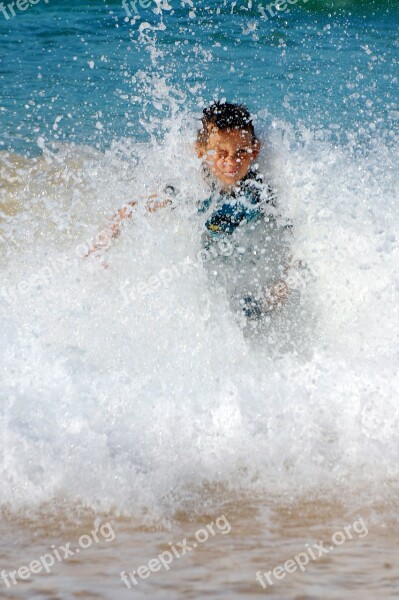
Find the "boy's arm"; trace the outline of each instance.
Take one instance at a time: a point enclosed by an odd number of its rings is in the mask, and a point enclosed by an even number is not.
[[[137,200],[127,203],[125,206],[118,210],[112,219],[107,229],[103,232],[106,238],[111,239],[117,238],[120,234],[123,221],[131,219],[133,210],[138,204]],[[146,204],[146,210],[150,213],[152,213],[171,204],[173,200],[167,199],[161,200],[157,200],[158,196],[155,194],[148,197]],[[105,246],[99,241],[93,243],[85,256],[87,257]]]
[[[269,311],[276,308],[280,308],[284,305],[292,290],[288,285],[287,280],[289,273],[292,268],[297,268],[301,266],[301,260],[293,262],[292,256],[289,256],[282,273],[282,277],[269,287],[264,290],[263,306],[265,311]],[[277,190],[269,182],[267,185],[267,193],[266,198],[263,202],[262,212],[266,212],[266,204],[268,208],[272,207],[276,210],[277,206]],[[291,231],[293,226],[291,220],[287,219],[281,229]],[[275,216],[271,210],[271,217],[274,218]]]

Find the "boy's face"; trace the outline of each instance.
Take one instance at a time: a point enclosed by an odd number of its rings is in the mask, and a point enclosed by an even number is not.
[[[260,144],[258,141],[254,142],[250,132],[243,130],[223,130],[213,127],[209,134],[206,146],[197,146],[197,153],[200,158],[204,157],[213,175],[225,185],[230,186],[237,184],[248,172],[252,163],[258,155],[260,148]]]

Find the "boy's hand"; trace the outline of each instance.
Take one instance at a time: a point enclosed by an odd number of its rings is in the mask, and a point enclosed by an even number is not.
[[[290,290],[288,286],[285,282],[281,280],[276,283],[271,287],[267,289],[265,294],[264,301],[264,311],[270,311],[276,308],[281,308],[287,299]]]
[[[151,213],[157,211],[158,209],[166,207],[172,204],[172,200],[168,199],[163,199],[165,200],[149,200],[146,205],[147,210]]]

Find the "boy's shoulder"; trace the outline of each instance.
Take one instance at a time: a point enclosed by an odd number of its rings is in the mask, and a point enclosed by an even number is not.
[[[269,222],[273,222],[280,230],[286,230],[291,231],[293,228],[293,224],[290,218],[284,217],[279,210],[278,201],[278,195],[276,186],[271,181],[266,179],[263,174],[259,172],[256,164],[255,168],[251,168],[247,175],[240,182],[244,190],[248,190],[249,201],[254,205],[254,208],[265,216]]]
[[[247,174],[239,183],[239,191],[251,204],[266,207],[267,206],[276,208],[277,204],[277,192],[271,182],[266,180],[263,174],[258,169],[257,165],[252,167]]]

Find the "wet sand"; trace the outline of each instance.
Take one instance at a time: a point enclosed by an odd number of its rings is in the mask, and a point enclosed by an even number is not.
[[[265,597],[272,599],[315,600],[399,598],[398,564],[399,560],[398,538],[399,526],[385,514],[365,508],[362,513],[352,514],[338,505],[318,505],[314,502],[298,504],[288,507],[258,501],[226,505],[213,514],[180,514],[171,525],[144,527],[127,518],[116,518],[111,515],[101,516],[101,523],[111,522],[115,540],[107,542],[100,536],[100,542],[63,562],[56,562],[50,574],[38,574],[9,588],[1,581],[1,596],[8,599],[51,600],[85,599],[124,600],[130,598],[144,599],[207,598],[218,599]],[[60,514],[30,521],[5,516],[1,526],[1,568],[8,572],[28,564],[50,550],[51,545],[59,547],[71,541],[71,549],[82,534],[88,534],[93,527],[94,516],[81,512],[79,527]],[[268,572],[302,552],[323,540],[327,548],[334,534],[359,518],[366,524],[368,533],[361,537],[356,534],[316,560],[310,560],[303,570],[298,569],[263,589],[255,577],[257,572]],[[121,580],[121,572],[132,572],[169,549],[171,541],[177,549],[185,537],[191,546],[195,533],[221,515],[225,515],[232,531],[214,529],[216,534],[179,558],[174,558],[168,569],[163,568],[132,584],[130,590]]]

